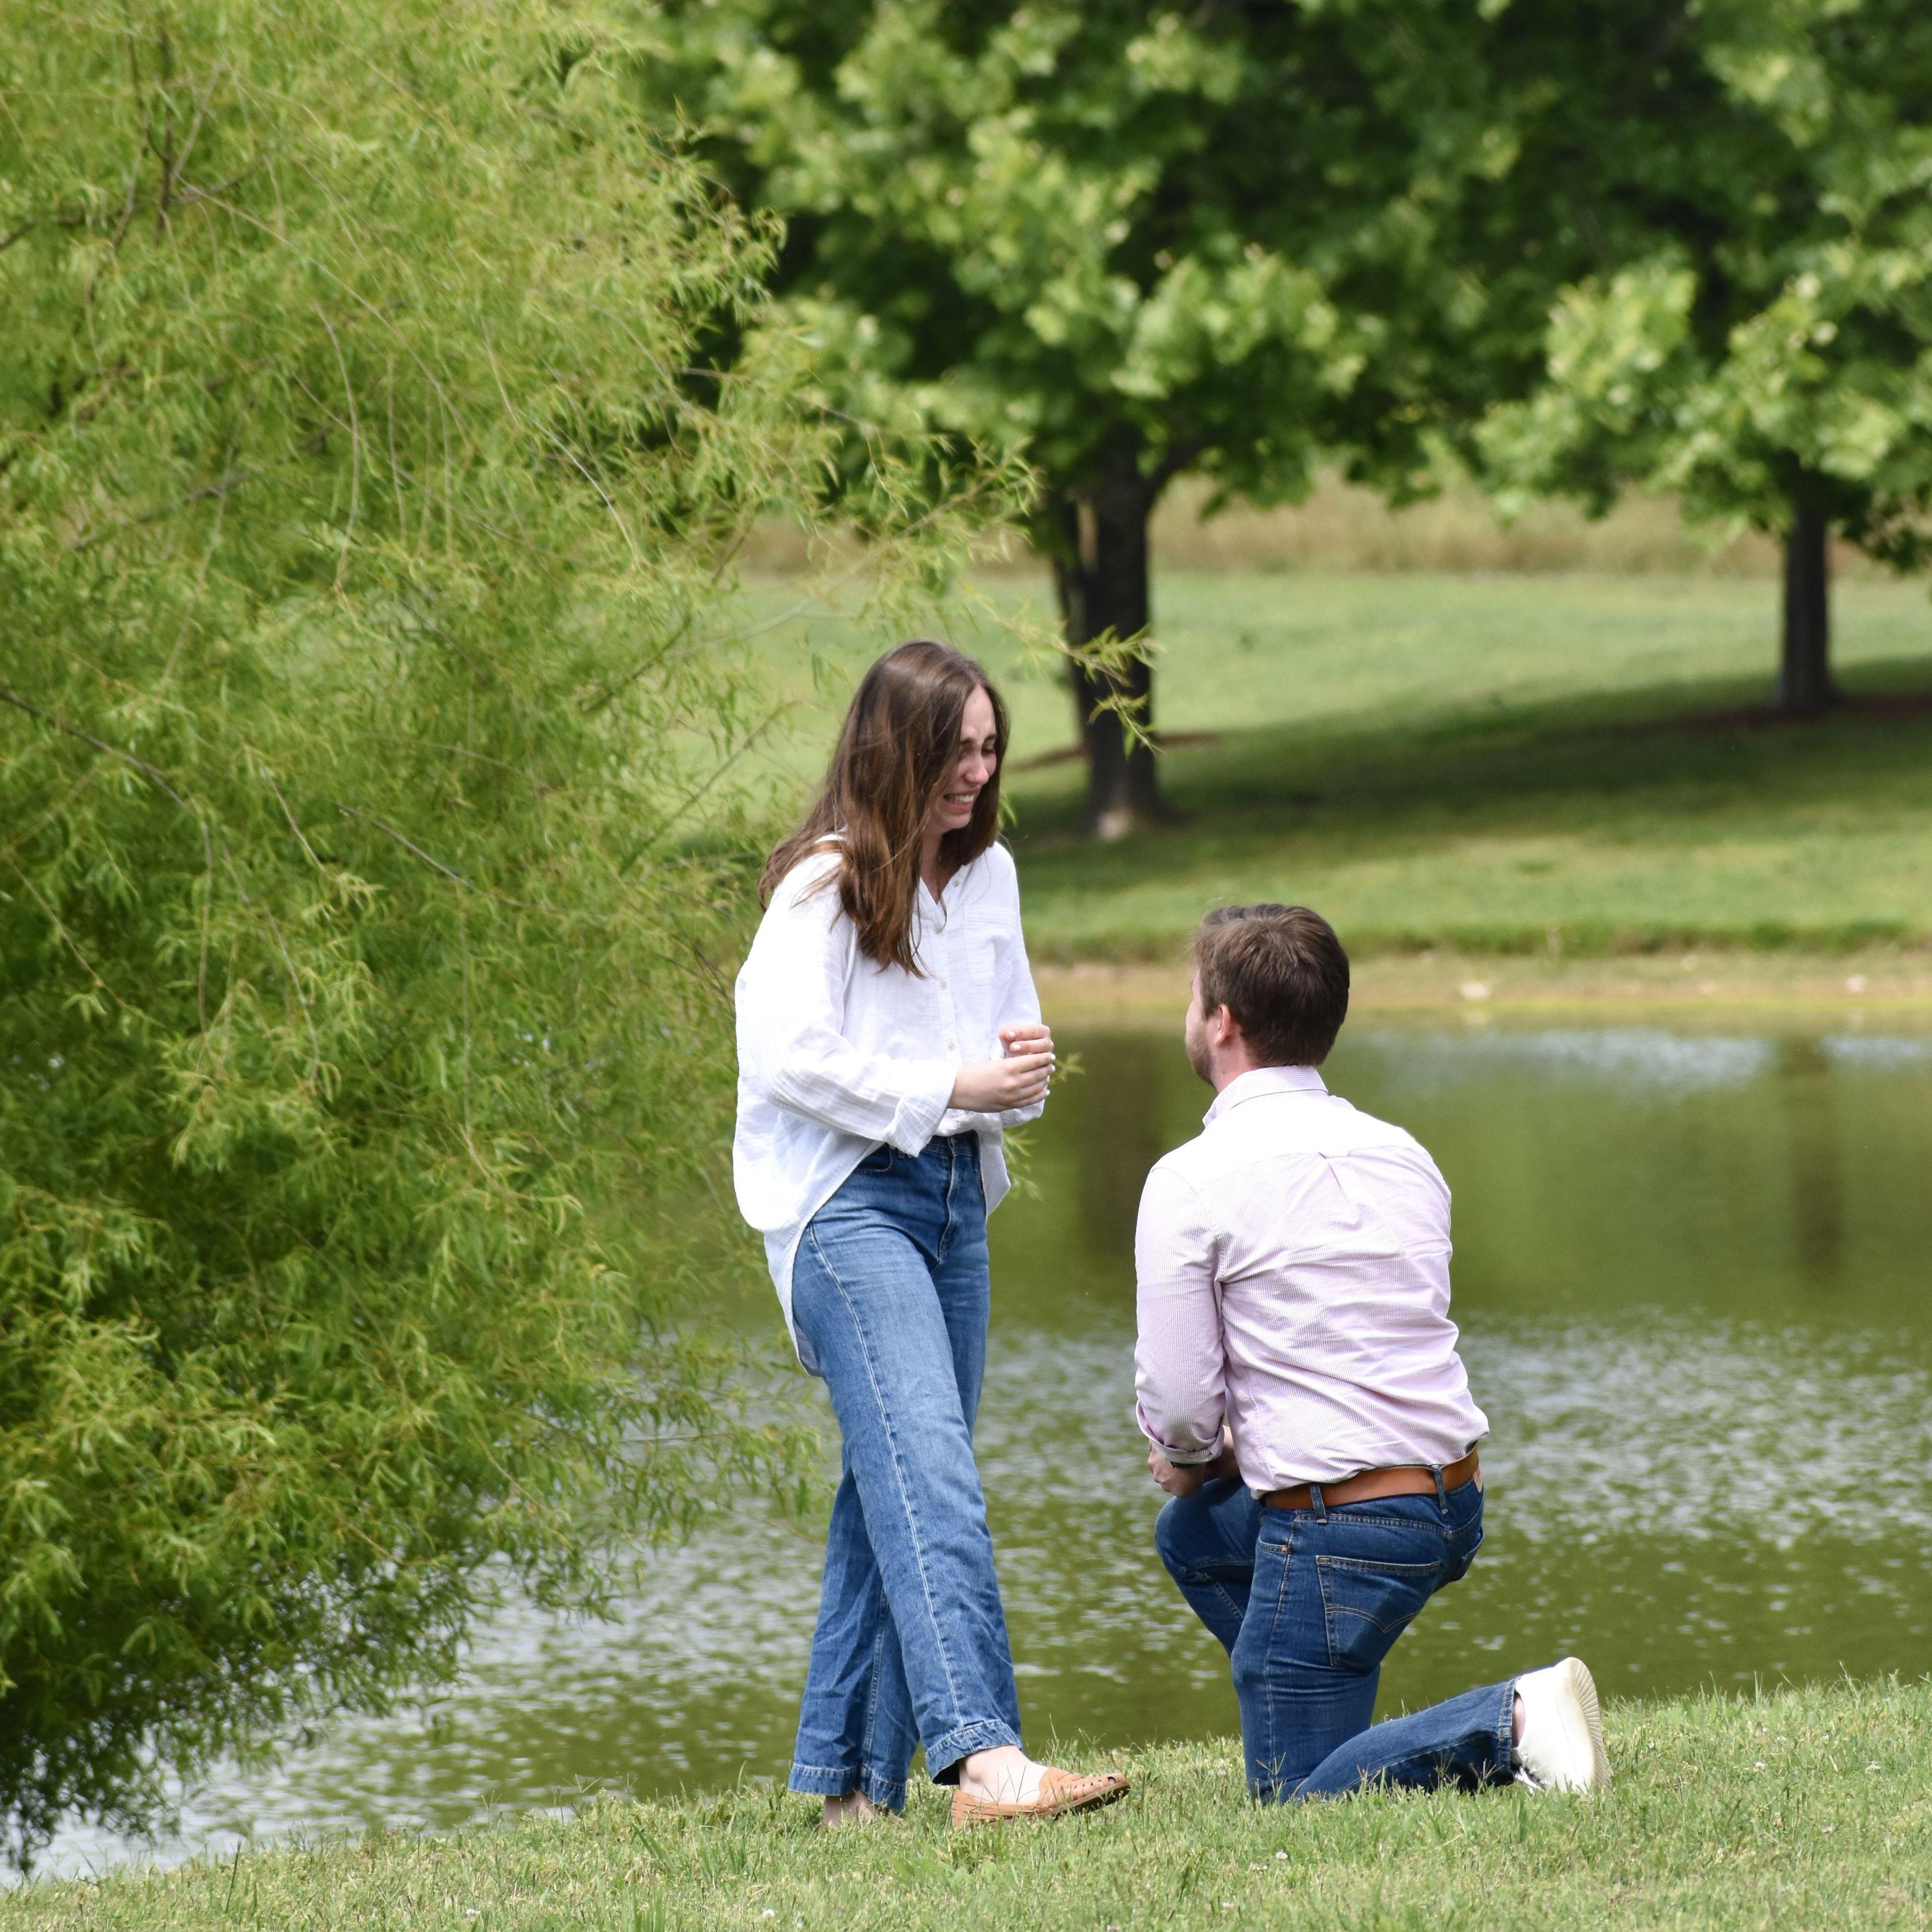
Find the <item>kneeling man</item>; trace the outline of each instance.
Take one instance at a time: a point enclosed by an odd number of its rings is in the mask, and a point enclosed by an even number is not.
[[[1432,1594],[1465,1575],[1483,1538],[1483,1491],[1476,1448],[1488,1424],[1472,1397],[1449,1314],[1450,1193],[1430,1154],[1409,1135],[1329,1094],[1319,1072],[1347,1012],[1348,962],[1331,927],[1307,908],[1258,904],[1217,912],[1202,928],[1184,1037],[1193,1067],[1216,1091],[1200,1136],[1163,1157],[1148,1178],[1137,1229],[1138,1413],[1155,1480],[1172,1495],[1155,1527],[1160,1556],[1191,1607],[1231,1654],[1251,1793],[1263,1801],[1348,1792],[1366,1784],[1472,1788],[1517,1778],[1534,1788],[1586,1791],[1610,1782],[1594,1682],[1574,1658],[1372,1727],[1381,1662]]]

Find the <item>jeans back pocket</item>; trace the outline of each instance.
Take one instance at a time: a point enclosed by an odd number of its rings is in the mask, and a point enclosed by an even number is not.
[[[1377,1668],[1402,1632],[1433,1593],[1443,1576],[1438,1563],[1395,1563],[1318,1554],[1316,1561],[1323,1605],[1330,1666],[1364,1673]]]
[[[1483,1543],[1485,1533],[1480,1517],[1473,1524],[1473,1534],[1466,1531],[1451,1540],[1448,1570],[1443,1580],[1444,1586],[1460,1581],[1466,1575]]]

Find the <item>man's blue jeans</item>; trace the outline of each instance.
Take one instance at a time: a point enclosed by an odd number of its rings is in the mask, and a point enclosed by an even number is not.
[[[1240,1714],[1250,1792],[1263,1802],[1348,1793],[1368,1784],[1430,1788],[1447,1784],[1467,1789],[1510,1780],[1514,1679],[1472,1690],[1420,1712],[1371,1726],[1382,1660],[1434,1592],[1464,1576],[1482,1539],[1482,1492],[1474,1480],[1450,1492],[1289,1511],[1264,1508],[1235,1478],[1210,1480],[1194,1498],[1170,1499],[1156,1520],[1156,1541],[1163,1562],[1196,1613],[1229,1652]]]
[[[843,1435],[842,1479],[834,1500],[816,1630],[789,1783],[793,1791],[836,1796],[857,1790],[880,1807],[901,1808],[916,1739],[935,1780],[956,1783],[959,1760],[972,1752],[1021,1741],[1016,1680],[971,1436],[984,1372],[990,1304],[986,1218],[976,1135],[935,1138],[915,1158],[884,1147],[867,1158],[808,1225],[794,1266],[793,1315],[826,1380]]]

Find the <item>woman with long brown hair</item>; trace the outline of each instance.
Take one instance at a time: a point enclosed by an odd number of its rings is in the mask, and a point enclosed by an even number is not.
[[[859,685],[818,801],[772,856],[761,883],[767,909],[736,986],[740,1071],[734,1166],[740,1210],[765,1236],[769,1263],[801,1362],[826,1382],[842,1434],[842,1463],[790,1788],[820,1796],[828,1825],[902,1808],[915,1744],[935,1781],[955,1785],[955,1824],[1083,1808],[1119,1796],[1124,1778],[1078,1776],[1035,1762],[1022,1750],[1013,1666],[970,1436],[983,1373],[990,1297],[984,1220],[1006,1190],[1001,1130],[1042,1111],[1054,1062],[1024,952],[1013,862],[996,838],[1006,713],[982,668],[943,643],[916,639],[885,654]]]

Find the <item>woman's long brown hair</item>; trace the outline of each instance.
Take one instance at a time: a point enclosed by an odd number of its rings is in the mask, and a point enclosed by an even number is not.
[[[836,875],[841,906],[856,929],[860,950],[874,962],[920,973],[911,940],[923,831],[932,809],[958,763],[964,710],[974,691],[986,691],[995,718],[996,761],[968,825],[945,835],[940,850],[954,871],[988,849],[998,832],[999,778],[1008,741],[1008,717],[1004,703],[980,665],[960,652],[934,639],[917,638],[898,645],[869,668],[853,698],[820,794],[800,824],[771,854],[760,882],[761,904],[800,861],[818,852],[838,851],[841,861]]]

